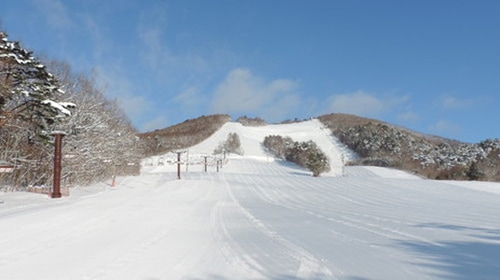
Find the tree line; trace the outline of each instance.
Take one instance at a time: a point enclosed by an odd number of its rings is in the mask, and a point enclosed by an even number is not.
[[[195,145],[201,142],[217,131],[227,122],[231,121],[231,116],[224,114],[217,114],[215,115],[203,116],[193,119],[188,119],[181,123],[166,128],[139,134],[141,144],[141,148],[145,156],[150,156],[167,153],[172,151],[184,149]]]
[[[63,170],[62,183],[68,185],[86,184],[105,179],[114,175],[137,174],[140,169],[141,152],[139,148],[137,133],[116,100],[110,100],[105,97],[104,92],[97,84],[95,75],[76,74],[67,63],[54,60],[43,63],[30,52],[22,47],[19,42],[9,40],[6,32],[0,32],[0,150],[0,162],[14,166],[14,172],[2,175],[2,183],[12,189],[21,189],[29,186],[48,185],[52,184],[53,164],[53,131],[61,131],[65,133],[63,144]]]

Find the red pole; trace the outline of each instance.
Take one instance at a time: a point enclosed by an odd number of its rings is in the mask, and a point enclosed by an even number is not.
[[[54,167],[53,186],[53,190],[51,194],[51,198],[60,198],[62,195],[60,191],[61,169],[61,161],[62,139],[65,133],[61,132],[54,132],[53,134],[55,137]]]

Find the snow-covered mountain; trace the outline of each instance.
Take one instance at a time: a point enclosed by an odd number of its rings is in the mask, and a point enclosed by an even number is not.
[[[318,120],[311,121],[282,125],[246,127],[236,123],[227,123],[203,142],[182,151],[182,180],[177,180],[176,154],[168,153],[146,159],[140,176],[119,178],[116,187],[104,184],[72,189],[70,197],[54,200],[37,194],[19,193],[0,193],[0,278],[5,279],[305,279],[495,279],[499,276],[500,238],[500,183],[426,180],[403,171],[378,167],[342,166],[341,156],[351,157],[352,153],[337,142]],[[262,138],[270,133],[289,136],[296,140],[315,140],[332,161],[332,172],[318,178],[312,177],[308,171],[270,157],[261,146]],[[214,149],[230,133],[239,133],[244,155],[228,154],[218,173],[215,164],[204,171],[204,157],[222,161],[222,155],[212,156]]]
[[[244,157],[265,161],[272,161],[276,160],[270,153],[266,151],[262,144],[265,137],[271,135],[289,136],[295,141],[306,141],[311,140],[315,142],[328,157],[331,166],[329,175],[341,175],[343,171],[343,167],[347,161],[354,159],[357,156],[352,151],[340,143],[322,123],[316,119],[307,121],[287,124],[281,124],[258,126],[244,126],[240,123],[234,122],[227,122],[217,131],[201,143],[191,147],[181,150],[185,152],[182,156],[184,161],[187,161],[189,156],[191,162],[200,163],[201,159],[200,155],[205,156],[210,156],[210,160],[214,160],[223,155],[214,155],[214,151],[227,137],[231,133],[236,133],[240,139]],[[151,157],[144,160],[144,165],[148,166],[158,166],[158,162],[175,162],[177,155],[175,150],[174,152]]]
[[[487,139],[478,143],[464,143],[435,136],[426,135],[376,120],[343,114],[330,114],[319,117],[320,121],[325,124],[340,141],[355,151],[360,157],[358,164],[396,167],[405,170],[420,174],[425,177],[433,179],[478,180],[500,181],[500,139]]]
[[[418,174],[423,177],[435,179],[477,180],[500,181],[500,139],[487,139],[479,143],[463,143],[453,140],[423,134],[376,120],[345,114],[331,114],[318,117],[323,126],[327,127],[334,136],[333,140],[341,143],[348,147],[358,155],[357,160],[353,164],[392,167]],[[230,122],[230,117],[226,115],[212,115],[186,121],[180,124],[157,131],[141,134],[142,143],[147,155],[157,155],[180,148],[186,149],[205,140],[212,134],[220,130],[225,123]],[[266,125],[262,119],[239,118],[237,121],[245,126],[256,128],[263,133],[278,134],[280,125]],[[261,134],[260,141],[264,140]],[[344,160],[352,159],[352,156]]]

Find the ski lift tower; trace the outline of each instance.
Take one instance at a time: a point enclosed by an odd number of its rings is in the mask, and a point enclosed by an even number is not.
[[[178,150],[173,152],[177,154],[177,177],[180,181],[181,177],[181,155],[182,153],[186,153],[188,151],[184,150]]]

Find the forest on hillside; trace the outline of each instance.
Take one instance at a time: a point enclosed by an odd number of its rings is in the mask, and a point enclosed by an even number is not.
[[[455,180],[473,180],[500,181],[500,139],[487,139],[477,143],[464,143],[439,137],[422,134],[376,120],[345,114],[329,114],[318,117],[320,121],[324,123],[341,142],[358,154],[359,159],[349,164],[368,165],[374,165],[402,169],[432,179]]]
[[[62,184],[69,185],[86,184],[118,175],[139,173],[141,155],[136,131],[116,101],[107,99],[102,89],[97,86],[96,77],[73,72],[70,65],[62,61],[52,60],[41,60],[17,41],[10,41],[7,33],[2,31],[0,37],[0,161],[4,168],[0,175],[0,188],[7,190],[18,190],[33,186],[52,185],[54,144],[53,133],[56,131],[64,133],[63,143],[64,169]]]

